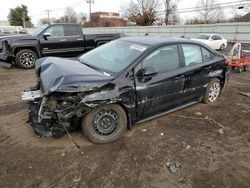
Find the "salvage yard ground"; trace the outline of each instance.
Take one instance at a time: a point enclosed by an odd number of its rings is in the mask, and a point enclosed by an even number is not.
[[[244,92],[250,92],[250,72],[232,73],[229,84],[215,104],[207,105],[201,103],[162,117],[137,125],[120,140],[109,144],[101,145],[93,144],[86,140],[80,132],[73,133],[72,136],[80,146],[78,150],[66,135],[61,139],[46,138],[37,138],[27,123],[27,108],[25,103],[21,101],[21,91],[35,84],[35,75],[34,70],[21,70],[14,67],[10,69],[0,68],[0,188],[11,187],[85,187],[167,187],[216,187],[220,188],[227,187],[250,187],[250,98],[239,93]],[[170,171],[167,167],[167,163],[179,162],[182,173]]]

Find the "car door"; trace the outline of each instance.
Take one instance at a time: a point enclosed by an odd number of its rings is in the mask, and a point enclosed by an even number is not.
[[[220,49],[220,48],[223,43],[224,42],[222,37],[218,35],[214,35],[216,36],[216,49]]]
[[[137,98],[137,109],[138,119],[144,119],[153,115],[159,114],[163,112],[171,109],[176,106],[175,99],[175,94],[178,92],[183,90],[185,81],[185,77],[177,72],[180,67],[179,52],[179,47],[176,45],[170,45],[168,46],[164,46],[157,49],[152,52],[139,64],[135,68],[135,82]]]
[[[209,75],[215,65],[213,63],[213,54],[207,49],[201,46],[194,44],[182,44],[182,48],[183,52],[185,66],[184,68],[185,82],[184,92],[182,93],[178,93],[177,98],[178,98],[177,103],[178,106],[181,106],[191,102],[199,100],[201,96],[203,96],[205,89],[205,88],[209,81]]]
[[[66,51],[66,47],[65,43],[66,39],[64,33],[64,29],[63,25],[53,25],[51,26],[42,33],[48,35],[48,37],[41,36],[40,41],[41,50],[43,55],[59,55],[65,52]]]
[[[218,42],[216,38],[216,35],[211,35],[209,41],[209,46],[214,49],[217,49],[217,44],[218,46],[217,42]]]
[[[223,44],[223,39],[218,35],[212,35],[212,36],[211,40],[212,38],[211,42],[214,49],[220,49],[222,42]]]
[[[68,24],[70,25],[64,25],[64,33],[65,37],[64,46],[67,50],[68,53],[75,52],[85,51],[84,50],[84,38],[83,33],[80,28],[79,25],[74,25]]]

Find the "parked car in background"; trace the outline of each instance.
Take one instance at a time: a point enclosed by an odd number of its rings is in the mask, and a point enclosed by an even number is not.
[[[229,68],[225,64],[226,58],[203,43],[185,39],[175,38],[131,37],[116,40],[90,51],[79,57],[79,61],[66,59],[49,57],[37,60],[36,67],[36,71],[38,79],[37,85],[30,90],[32,91],[23,92],[22,96],[23,100],[29,101],[29,117],[30,123],[37,135],[44,136],[49,136],[58,135],[59,131],[65,132],[65,122],[76,126],[80,125],[85,135],[94,143],[106,143],[111,142],[120,138],[124,131],[135,123],[145,121],[191,105],[200,101],[207,103],[212,103],[216,101],[227,82],[229,72]]]
[[[43,25],[36,29],[29,35],[22,35],[8,36],[0,37],[0,65],[10,67],[13,61],[19,68],[29,69],[34,67],[36,59],[47,56],[75,56],[80,54],[87,50],[89,50],[108,42],[115,39],[119,38],[123,35],[118,33],[116,34],[84,34],[79,24],[53,24],[51,25]]]
[[[192,38],[192,40],[194,40],[202,42],[206,44],[212,48],[218,50],[224,50],[227,46],[227,39],[224,39],[221,35],[217,34],[199,34],[196,38]]]

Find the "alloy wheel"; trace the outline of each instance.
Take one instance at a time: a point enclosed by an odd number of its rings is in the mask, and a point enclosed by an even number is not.
[[[20,64],[25,67],[32,67],[35,63],[36,59],[34,55],[32,53],[24,52],[26,53],[22,53],[20,56]]]
[[[210,88],[209,92],[208,99],[210,102],[214,102],[218,97],[219,96],[221,87],[220,88],[220,83],[216,82],[214,82],[212,86]]]

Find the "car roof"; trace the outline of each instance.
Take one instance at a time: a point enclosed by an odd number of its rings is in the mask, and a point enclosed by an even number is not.
[[[157,45],[169,43],[169,44],[180,43],[186,43],[199,44],[203,45],[202,43],[188,39],[175,37],[162,37],[146,36],[143,36],[139,37],[126,37],[119,39],[122,40],[132,42],[148,45],[146,46],[155,46]]]
[[[197,35],[217,35],[222,36],[220,34],[214,33],[201,33]]]
[[[196,44],[204,46],[204,43],[201,43],[201,42],[188,39],[184,38],[172,37],[161,37],[147,36],[143,36],[141,37],[126,37],[119,39],[122,40],[132,42],[143,44],[149,46],[155,46],[163,44],[175,44],[185,43]]]

